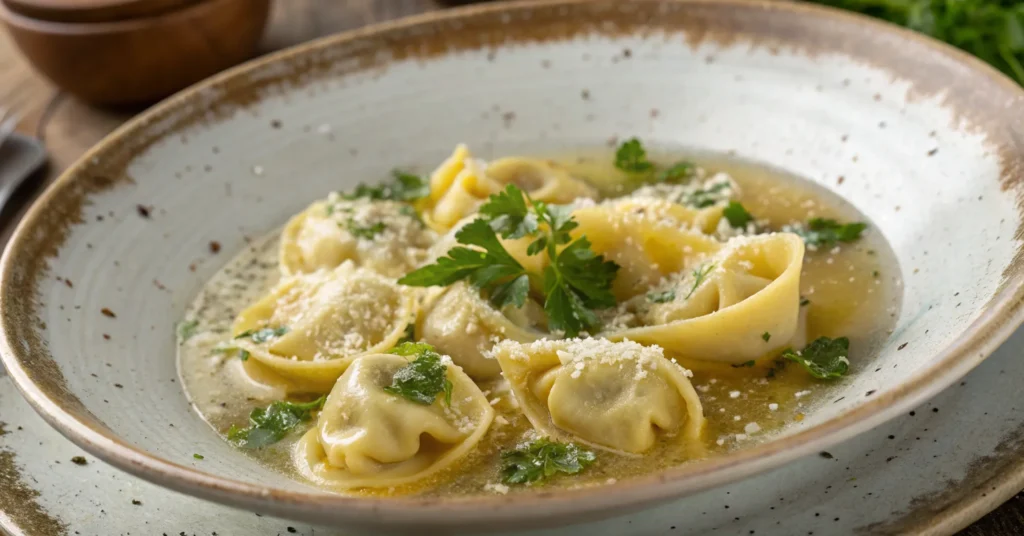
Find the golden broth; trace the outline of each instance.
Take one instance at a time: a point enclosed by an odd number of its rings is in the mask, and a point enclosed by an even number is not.
[[[644,456],[626,456],[597,451],[597,461],[580,474],[551,479],[545,487],[572,487],[599,484],[686,463],[762,442],[801,420],[819,404],[832,401],[833,384],[814,379],[797,364],[778,361],[769,357],[749,366],[680,361],[693,372],[692,382],[702,402],[707,421],[701,446],[683,447],[667,438]],[[278,234],[274,234],[251,244],[208,282],[185,317],[198,322],[194,335],[179,343],[179,369],[185,389],[197,412],[223,435],[232,424],[245,425],[250,410],[284,398],[284,392],[250,380],[260,366],[251,359],[244,365],[238,358],[215,352],[214,347],[230,338],[230,325],[240,310],[267,292],[279,277],[277,262]],[[822,336],[850,338],[851,375],[857,373],[890,335],[900,306],[901,284],[896,258],[882,236],[871,227],[856,243],[806,253],[801,279],[801,293],[807,300],[808,341]],[[478,383],[498,414],[486,435],[469,456],[448,469],[414,485],[385,489],[345,491],[350,494],[395,495],[413,493],[436,495],[523,492],[532,488],[499,486],[499,452],[513,448],[533,428],[519,410],[504,379]],[[772,229],[818,216],[871,223],[844,200],[819,186],[766,168],[729,159],[697,156],[689,159],[710,170],[727,172],[742,189],[737,199],[758,219],[768,220]],[[613,156],[607,151],[561,155],[552,160],[600,189],[608,197],[623,195],[630,189],[621,172],[612,167]],[[304,429],[267,448],[243,451],[259,461],[298,478],[290,452]],[[666,164],[679,160],[679,154],[660,154],[651,159]]]

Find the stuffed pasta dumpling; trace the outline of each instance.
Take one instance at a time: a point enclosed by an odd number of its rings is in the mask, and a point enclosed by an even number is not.
[[[601,335],[613,340],[630,339],[646,344],[657,344],[681,358],[724,362],[736,364],[758,358],[791,345],[795,337],[800,336],[799,286],[805,245],[799,236],[789,233],[733,238],[720,251],[697,260],[620,308],[630,311],[636,324],[628,329],[614,329]]]
[[[445,379],[450,384],[450,398],[439,392],[432,402],[426,400],[413,401],[389,390],[401,370],[410,366],[413,357],[388,354],[375,354],[358,357],[340,378],[328,397],[315,428],[306,433],[295,448],[296,463],[302,473],[314,481],[334,488],[389,487],[414,482],[446,468],[467,455],[485,434],[494,416],[494,410],[480,390],[464,372],[445,357],[440,357]]]
[[[526,417],[542,433],[560,440],[573,441],[626,453],[640,454],[650,450],[662,438],[682,442],[698,442],[704,421],[701,403],[687,376],[689,372],[665,358],[661,349],[655,346],[648,347],[629,341],[614,343],[604,339],[574,339],[553,341],[545,340],[527,344],[504,340],[492,350]]]
[[[334,269],[293,276],[282,281],[265,297],[240,313],[234,322],[232,343],[259,362],[298,387],[315,392],[327,392],[354,358],[363,354],[384,351],[394,346],[404,334],[407,325],[414,321],[417,310],[417,304],[413,293],[383,276],[364,268],[358,268],[349,260]]]
[[[497,362],[487,353],[499,340],[508,339],[521,342],[530,342],[543,337],[544,315],[540,305],[530,299],[521,310],[510,306],[507,312],[496,310],[480,296],[480,291],[464,282],[458,282],[447,289],[433,303],[426,306],[416,331],[418,340],[431,344],[442,353],[446,354],[471,377],[478,380],[486,380],[499,376],[501,369]]]
[[[590,241],[592,250],[621,266],[612,285],[613,294],[622,301],[642,293],[666,276],[683,268],[694,258],[717,251],[721,246],[718,242],[691,227],[695,214],[690,210],[677,204],[658,200],[642,201],[627,199],[577,209],[572,213],[579,225],[573,232],[574,237],[585,236]]]
[[[599,196],[597,190],[583,181],[572,177],[567,170],[552,163],[540,159],[517,157],[507,157],[490,162],[486,168],[486,173],[489,178],[503,187],[508,184],[514,184],[534,200],[552,204],[568,204],[579,198],[595,199]]]
[[[411,205],[402,202],[361,198],[345,199],[337,193],[333,193],[326,199],[315,203],[289,221],[282,233],[279,260],[282,273],[287,276],[324,269],[333,269],[346,260],[352,260],[358,265],[391,277],[399,277],[417,266],[426,259],[429,248],[437,239],[437,234],[425,226]]]

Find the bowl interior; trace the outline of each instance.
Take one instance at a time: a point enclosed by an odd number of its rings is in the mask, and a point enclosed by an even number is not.
[[[816,8],[729,2],[555,3],[480,7],[331,38],[238,69],[166,101],[95,148],[44,196],[23,224],[5,257],[2,285],[4,360],[33,403],[66,433],[106,459],[165,484],[229,502],[332,521],[345,517],[378,521],[391,506],[329,496],[266,469],[234,450],[192,412],[178,382],[175,359],[175,325],[201,286],[231,256],[325,193],[384,178],[394,166],[427,171],[461,141],[483,158],[603,145],[634,134],[655,144],[735,155],[796,173],[841,195],[869,217],[895,250],[904,282],[903,306],[895,331],[879,353],[853,365],[857,372],[840,384],[835,398],[779,438],[751,450],[616,487],[586,504],[552,501],[537,508],[537,519],[667,497],[751,474],[856,433],[928,396],[969,370],[1018,323],[1020,186],[1024,139],[1024,103],[1019,89],[966,56],[882,25]],[[443,517],[416,501],[395,501],[402,520],[438,520]],[[501,499],[487,499],[487,509],[464,505],[478,520],[501,515]]]

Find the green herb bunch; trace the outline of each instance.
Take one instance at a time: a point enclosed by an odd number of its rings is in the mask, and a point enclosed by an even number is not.
[[[816,3],[832,6],[873,16],[914,30],[950,44],[974,55],[1008,75],[1024,86],[1024,3],[1019,0],[810,0]]]

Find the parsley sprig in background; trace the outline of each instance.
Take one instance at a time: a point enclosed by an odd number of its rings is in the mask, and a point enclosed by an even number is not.
[[[950,44],[974,55],[1008,75],[1024,86],[1024,4],[1019,0],[812,0],[813,3],[823,4],[869,15],[906,27]]]
[[[552,205],[533,200],[516,186],[509,184],[503,192],[492,195],[480,209],[481,217],[464,226],[455,234],[456,242],[479,249],[460,246],[453,248],[435,263],[417,269],[399,280],[400,284],[412,286],[445,286],[466,278],[473,286],[487,291],[493,305],[500,308],[510,305],[522,308],[531,289],[531,278],[542,277],[542,290],[549,329],[554,332],[564,332],[567,337],[574,337],[585,331],[594,331],[600,324],[594,310],[616,306],[610,287],[620,266],[595,253],[586,237],[582,236],[574,240],[570,234],[578,225],[571,215],[571,207]],[[527,249],[527,255],[547,254],[549,262],[543,274],[530,274],[501,244],[498,235],[506,239],[533,238]]]

